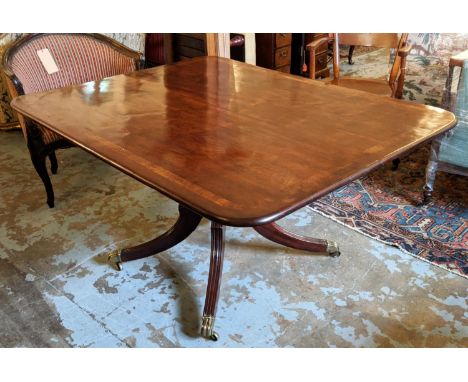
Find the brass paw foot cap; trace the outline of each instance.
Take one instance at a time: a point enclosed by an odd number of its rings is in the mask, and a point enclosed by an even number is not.
[[[203,316],[202,319],[201,329],[201,333],[202,337],[216,341],[218,340],[218,336],[216,332],[215,333],[213,329],[214,327],[214,317],[212,316]]]
[[[116,267],[117,270],[121,271],[122,270],[122,266],[121,255],[120,257],[121,251],[119,250],[113,250],[115,251],[110,252],[108,256],[108,262]]]
[[[337,243],[333,241],[327,241],[327,248],[326,250],[328,254],[332,257],[337,257],[341,254]]]

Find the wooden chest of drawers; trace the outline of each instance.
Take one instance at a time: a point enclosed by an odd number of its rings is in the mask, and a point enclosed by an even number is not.
[[[273,69],[288,73],[290,72],[291,58],[291,49],[292,33],[255,33],[256,45],[256,62],[257,66]]]

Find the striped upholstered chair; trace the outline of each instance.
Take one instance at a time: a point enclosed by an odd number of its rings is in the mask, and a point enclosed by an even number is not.
[[[19,95],[44,91],[101,79],[138,70],[142,65],[142,55],[103,35],[95,34],[61,33],[57,34],[30,34],[17,41],[6,50],[3,59],[3,68],[7,78],[7,85],[11,94],[12,98]],[[46,156],[50,161],[52,174],[56,173],[58,167],[55,150],[73,146],[65,138],[33,121],[19,116],[20,121],[33,164],[44,184],[47,195],[47,203],[50,207],[54,207],[54,194],[53,189],[46,166]],[[38,51],[48,49],[47,55],[52,57],[52,70],[39,56]]]

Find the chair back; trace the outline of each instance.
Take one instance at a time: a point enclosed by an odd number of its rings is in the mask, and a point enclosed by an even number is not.
[[[340,73],[339,64],[340,60],[339,53],[339,45],[356,45],[360,46],[386,48],[393,49],[395,57],[388,78],[388,82],[393,94],[396,92],[398,77],[400,73],[401,65],[401,58],[398,54],[399,50],[406,46],[409,33],[402,33],[400,37],[397,33],[339,33],[334,34],[333,57],[334,78],[338,80]]]
[[[372,46],[376,47],[385,48],[397,48],[399,41],[399,37],[397,33],[340,33],[339,36],[340,44],[347,45],[367,46],[368,47]]]
[[[5,52],[3,64],[6,75],[10,77],[19,95],[44,91],[101,79],[112,76],[131,72],[139,68],[142,55],[105,36],[97,34],[63,33],[56,34],[30,34],[17,41]],[[52,59],[52,66],[56,65],[57,71],[51,73],[41,59],[38,52],[45,49],[47,58]]]
[[[457,118],[457,126],[439,138],[441,143],[438,153],[438,160],[447,164],[454,166],[449,172],[453,172],[457,174],[468,176],[468,60],[465,60],[462,64],[461,72],[457,90],[455,103],[453,112]]]

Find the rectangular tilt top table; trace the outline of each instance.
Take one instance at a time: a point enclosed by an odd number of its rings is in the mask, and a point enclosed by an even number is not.
[[[185,239],[197,226],[202,216],[212,220],[212,250],[205,308],[202,323],[202,336],[214,338],[213,325],[219,289],[224,247],[224,226],[252,226],[262,235],[278,243],[299,249],[340,254],[335,242],[303,237],[284,231],[275,221],[318,198],[453,127],[457,121],[452,113],[436,108],[378,96],[369,93],[337,87],[222,58],[203,57],[187,61],[46,92],[26,95],[13,100],[12,105],[17,111],[61,135],[86,150],[179,203],[180,218],[172,228],[160,237],[135,247],[123,249],[111,255],[111,259],[120,267],[121,262],[140,258],[167,249]]]

